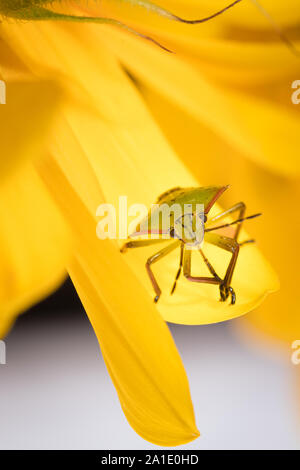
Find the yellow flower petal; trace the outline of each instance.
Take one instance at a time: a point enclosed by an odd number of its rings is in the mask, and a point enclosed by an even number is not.
[[[285,342],[290,352],[290,345],[300,334],[299,302],[296,294],[298,287],[298,268],[300,261],[300,253],[296,245],[294,220],[300,195],[298,181],[292,182],[274,175],[258,167],[237,152],[188,115],[184,114],[175,106],[170,104],[160,96],[148,90],[144,90],[144,97],[155,118],[176,151],[195,176],[203,179],[205,184],[209,184],[212,180],[219,184],[224,183],[224,174],[228,175],[226,181],[230,184],[230,188],[223,195],[227,208],[241,199],[250,204],[247,213],[262,212],[262,219],[248,223],[252,235],[256,238],[258,247],[268,256],[279,275],[281,286],[279,292],[267,298],[261,306],[246,316],[241,320],[245,334],[250,330],[264,333],[264,339],[268,336]],[[200,157],[203,156],[203,165],[199,164]],[[253,261],[249,258],[249,266],[253,266]]]
[[[295,216],[298,212],[298,203],[300,196],[299,181],[291,182],[276,178],[271,175],[262,174],[258,170],[254,170],[245,163],[240,168],[244,174],[254,172],[256,181],[254,189],[253,179],[244,179],[243,190],[249,194],[256,205],[262,207],[265,214],[266,223],[258,231],[258,235],[265,252],[272,256],[273,262],[280,276],[281,284],[281,289],[273,298],[269,298],[267,302],[247,318],[247,322],[264,334],[286,343],[289,355],[292,342],[300,338],[300,322],[298,293],[299,285],[299,274],[298,269],[300,261],[300,252],[297,245],[297,231],[295,223]],[[282,222],[278,224],[278,214],[282,214]],[[267,194],[263,192],[262,188],[268,186]]]
[[[66,113],[67,124],[76,136],[77,142],[73,143],[70,129],[57,136],[53,153],[58,163],[53,162],[40,170],[78,238],[75,261],[70,265],[70,272],[83,300],[104,350],[104,355],[128,419],[139,433],[154,442],[172,445],[190,440],[197,436],[185,377],[165,327],[152,302],[152,291],[145,273],[143,255],[138,253],[122,257],[113,243],[97,241],[95,233],[96,226],[95,211],[101,201],[116,203],[119,195],[127,194],[130,202],[143,202],[150,205],[162,191],[177,185],[188,186],[198,184],[178,159],[152,120],[135,88],[112,57],[103,48],[98,28],[25,25],[18,26],[19,35],[16,40],[26,52],[25,61],[36,70],[40,69],[31,60],[46,60],[57,70],[63,69],[66,76],[81,87],[83,100],[94,99],[94,114],[80,110],[69,109]],[[174,314],[174,321],[192,323],[225,320],[241,314],[257,305],[269,291],[278,287],[276,277],[256,248],[248,246],[243,250],[236,273],[240,302],[234,307],[217,303],[215,290],[201,290],[206,299],[201,303],[200,287],[186,282],[180,285],[181,295],[186,292],[185,301],[171,307],[162,300],[159,308],[165,318]],[[180,72],[179,88],[171,86],[171,97],[182,90],[183,80],[181,67],[174,66],[173,73]],[[171,397],[175,379],[166,374],[165,370],[173,370],[182,387]],[[225,254],[211,253],[220,269],[224,268]],[[129,381],[125,371],[130,366],[134,372],[137,387]],[[157,387],[157,380],[150,375],[151,370],[156,370],[162,388]],[[249,274],[249,262],[254,259],[257,264]],[[246,134],[235,138],[237,142],[243,143]],[[120,290],[117,295],[112,279],[116,280]],[[124,342],[131,347],[126,347],[127,354],[122,355]],[[152,71],[159,89],[160,78]],[[93,31],[97,40],[85,36]],[[215,90],[208,87],[211,97],[215,97]],[[33,43],[38,44],[32,51],[27,45]],[[159,67],[161,62],[153,60],[152,65]],[[173,360],[175,370],[167,368]],[[161,344],[166,345],[161,356]],[[193,287],[192,302],[188,304]],[[164,71],[167,80],[172,76]],[[163,79],[163,89],[168,88]],[[105,195],[103,199],[98,184]],[[215,123],[213,113],[210,122]],[[193,88],[198,80],[194,77]],[[82,149],[83,155],[79,153],[78,146]],[[149,345],[149,334],[153,340]],[[167,285],[167,278],[161,281]],[[106,334],[110,341],[106,342]],[[145,395],[141,394],[145,387]]]
[[[57,110],[61,93],[60,89],[54,82],[48,81],[26,80],[28,81],[6,81],[7,104],[0,106],[0,126],[1,146],[0,171],[2,180],[7,178],[21,166],[26,160],[38,157],[46,143],[46,139],[53,123],[54,114]],[[3,78],[7,77],[4,71]]]
[[[101,8],[102,14],[123,20],[134,28],[154,38],[177,54],[183,54],[188,59],[197,58],[192,64],[197,67],[201,66],[201,73],[209,73],[214,75],[214,80],[223,85],[225,77],[229,78],[240,87],[257,77],[262,81],[274,82],[274,74],[286,77],[288,73],[296,73],[299,68],[298,59],[281,39],[279,34],[256,6],[249,0],[243,1],[217,18],[202,24],[194,25],[184,24],[161,17],[142,8],[128,6],[128,1],[119,1],[103,0]],[[271,5],[264,1],[262,5],[271,14],[275,21],[284,28],[289,26],[295,30],[287,30],[286,34],[299,50],[300,40],[297,24],[299,16],[297,0],[292,0],[292,5],[288,7],[284,4],[273,1]],[[188,1],[176,2],[176,8],[173,2],[162,2],[158,3],[184,18],[189,19],[202,18],[224,7],[226,3],[224,0],[215,1],[213,5],[203,0],[194,2]],[[97,5],[89,5],[94,15],[100,14]],[[82,6],[85,12],[87,6]],[[77,3],[78,9],[81,3]]]
[[[258,163],[274,171],[282,172],[288,176],[299,175],[300,169],[298,154],[298,131],[300,120],[297,110],[285,108],[271,101],[228,89],[224,92],[221,88],[211,84],[194,68],[179,57],[164,53],[145,43],[134,41],[131,37],[112,30],[104,36],[109,46],[130,72],[140,80],[157,91],[201,122],[210,128],[238,150]],[[286,153],[286,142],[289,142],[289,151]],[[95,29],[95,36],[100,35]]]
[[[119,195],[128,195],[128,205],[138,202],[144,203],[150,206],[161,193],[174,186],[196,186],[200,184],[186,171],[151,120],[136,91],[111,59],[107,61],[105,54],[99,47],[99,43],[89,43],[81,28],[77,33],[79,37],[76,46],[76,65],[69,59],[74,43],[75,33],[71,36],[61,29],[56,29],[56,38],[65,45],[60,51],[67,69],[74,75],[94,98],[94,102],[105,116],[104,120],[94,115],[70,111],[67,116],[72,129],[91,164],[107,201],[117,207]],[[269,292],[278,289],[277,278],[262,256],[253,245],[242,249],[234,279],[237,286],[239,300],[234,307],[219,303],[217,289],[213,286],[198,286],[183,280],[179,292],[173,297],[168,296],[172,283],[171,275],[176,273],[177,267],[176,253],[165,260],[166,265],[174,268],[166,268],[163,262],[158,269],[159,277],[165,296],[157,306],[166,320],[182,323],[206,323],[227,320],[247,312],[259,304]],[[126,261],[147,289],[149,296],[153,297],[152,288],[143,265],[152,249],[144,249],[124,256]],[[220,271],[224,270],[228,257],[226,253],[209,247],[209,252]],[[252,258],[256,260],[256,265],[250,273],[247,265]],[[85,69],[90,79],[85,82],[79,71]],[[96,58],[100,58],[101,53],[102,66],[98,64]],[[195,261],[195,269],[199,266],[200,260]],[[107,65],[103,68],[106,59]]]
[[[239,3],[218,17],[211,20],[206,23],[191,26],[182,24],[171,20],[165,15],[160,16],[152,9],[141,6],[147,2],[142,2],[127,0],[103,0],[101,6],[101,12],[107,16],[111,16],[121,18],[126,22],[130,21],[138,25],[145,27],[149,30],[160,32],[163,30],[172,31],[177,31],[178,36],[182,31],[187,37],[188,35],[196,37],[204,31],[204,34],[213,34],[229,25],[234,25],[249,30],[270,30],[274,33],[269,23],[259,8],[255,5],[254,0],[243,0]],[[151,2],[179,16],[188,20],[194,20],[207,17],[221,10],[233,2],[229,0],[214,0],[214,2],[208,2],[204,0],[165,0],[156,1]],[[297,25],[300,19],[298,0],[289,0],[285,4],[280,0],[257,0],[261,5],[280,25],[285,28]],[[89,3],[88,8],[84,2],[79,2],[75,5],[90,11],[99,11],[99,7]]]
[[[0,312],[1,336],[5,333],[16,315],[54,290],[62,281],[66,272],[64,267],[70,256],[70,238],[66,224],[58,212],[46,189],[31,164],[27,164],[0,189],[0,249],[1,253],[0,272]]]
[[[130,133],[124,139],[130,138],[132,125],[138,122],[138,118],[130,113],[130,106],[115,107],[124,91],[131,93],[129,84],[115,62],[99,50],[99,60],[94,65],[84,47],[79,46],[79,50],[74,49],[74,38],[60,28],[56,31],[66,36],[57,58],[57,63],[62,62],[66,71],[86,89],[84,98],[89,103],[89,93],[94,94],[94,101],[101,113],[96,115],[72,109],[66,114],[73,128],[80,124],[79,143],[74,138],[71,129],[67,126],[56,132],[52,151],[63,170],[61,174],[58,168],[40,166],[40,170],[71,225],[78,242],[75,250],[76,258],[70,267],[70,272],[90,317],[101,345],[107,365],[118,391],[123,408],[129,421],[137,432],[145,438],[161,445],[175,445],[190,441],[198,437],[186,376],[179,356],[170,334],[162,319],[121,255],[117,246],[111,242],[102,245],[96,237],[96,209],[103,199],[99,187],[99,170],[108,163],[105,151],[119,154],[117,139],[119,134],[125,132],[128,121]],[[45,40],[45,50],[55,62],[56,51],[43,35],[40,39],[39,45]],[[100,146],[94,147],[94,143],[86,141],[96,124],[96,134],[101,137]],[[53,39],[51,27],[45,29]],[[102,87],[110,87],[108,96]],[[80,70],[86,70],[86,78],[81,75]],[[139,136],[138,147],[143,141],[143,136]],[[134,139],[139,133],[140,127],[134,133]],[[91,127],[88,134],[85,126]],[[71,60],[75,52],[76,61]],[[116,297],[116,284],[119,290]]]
[[[61,93],[59,88],[54,82],[30,80],[23,81],[6,81],[7,104],[0,106],[0,134],[2,158],[0,160],[1,184],[0,191],[0,249],[1,253],[0,274],[0,337],[3,337],[13,322],[16,315],[53,290],[62,280],[65,275],[64,265],[70,253],[69,244],[69,237],[66,226],[34,170],[29,162],[40,157],[52,125],[54,113],[57,109]],[[6,71],[3,67],[2,77],[6,79]]]
[[[100,343],[107,366],[117,390],[123,410],[133,428],[144,438],[159,445],[168,446],[180,445],[197,438],[199,434],[195,425],[192,406],[190,399],[187,379],[177,351],[166,326],[149,301],[145,301],[145,293],[136,288],[136,281],[123,263],[117,277],[114,269],[111,273],[106,270],[102,279],[105,286],[100,293],[98,285],[100,275],[95,284],[95,271],[89,277],[86,267],[76,264],[70,266],[70,274],[85,307]],[[105,259],[117,251],[110,252],[105,245]],[[103,256],[98,256],[98,261],[105,267]],[[110,297],[107,286],[110,281]],[[122,301],[126,296],[126,307]],[[110,262],[114,262],[113,255]]]
[[[40,167],[40,171],[55,196],[77,237],[75,258],[69,267],[69,271],[94,328],[102,349],[104,357],[113,381],[117,389],[123,409],[131,425],[142,437],[160,445],[170,446],[182,444],[196,438],[199,434],[195,426],[193,410],[189,394],[188,382],[179,356],[168,329],[142,287],[122,258],[115,242],[109,241],[100,242],[96,237],[95,229],[96,225],[95,208],[103,200],[94,172],[84,154],[80,154],[80,149],[70,133],[66,144],[72,151],[72,162],[56,148],[56,156],[62,169],[53,161],[49,161],[47,165]],[[70,163],[76,168],[76,172],[71,171]],[[65,129],[63,133],[66,139],[68,135]]]

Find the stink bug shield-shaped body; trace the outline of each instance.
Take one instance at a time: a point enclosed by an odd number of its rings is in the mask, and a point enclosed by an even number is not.
[[[179,266],[171,292],[173,294],[182,271],[185,277],[191,282],[215,284],[219,286],[220,300],[225,302],[230,295],[232,304],[236,303],[236,295],[231,285],[232,278],[241,246],[254,240],[248,240],[242,243],[237,242],[242,223],[246,219],[253,218],[261,214],[256,214],[249,217],[245,217],[246,206],[242,201],[208,220],[208,215],[212,206],[229,186],[211,186],[195,188],[182,188],[178,187],[168,190],[159,197],[155,205],[149,212],[147,218],[140,223],[135,232],[130,235],[128,240],[121,249],[123,253],[129,248],[143,247],[156,244],[168,239],[172,240],[168,245],[150,257],[146,263],[146,269],[156,294],[154,299],[155,303],[160,299],[161,291],[150,266],[164,257],[180,246],[180,253]],[[231,257],[223,279],[218,275],[202,250],[203,240],[231,253]],[[191,275],[191,265],[192,251],[199,252],[211,275],[208,277]],[[214,232],[221,228],[227,227],[232,225],[236,225],[233,236],[227,237]],[[220,224],[218,223],[232,213],[238,213],[238,219],[233,222]],[[150,235],[150,239],[134,239],[146,235]]]
[[[163,193],[152,207],[148,214],[148,217],[141,222],[137,228],[135,233],[131,234],[130,238],[138,236],[148,235],[152,238],[176,238],[184,242],[186,247],[201,244],[204,236],[204,227],[205,215],[209,210],[218,189],[213,187],[209,188],[190,188],[186,189],[180,188],[175,188]]]

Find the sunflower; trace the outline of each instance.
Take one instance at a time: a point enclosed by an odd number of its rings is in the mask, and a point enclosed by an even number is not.
[[[295,0],[284,3],[264,1],[264,11],[280,19],[285,35],[274,31],[268,17],[252,2],[238,1],[228,10],[222,0],[215,1],[215,12],[203,1],[162,1],[160,7],[146,1],[105,1],[95,4],[15,0],[0,0],[0,12],[3,18],[0,28],[1,77],[7,84],[7,105],[1,107],[1,138],[11,128],[16,129],[18,140],[10,133],[2,150],[1,166],[7,170],[1,188],[1,300],[0,321],[2,337],[18,313],[54,288],[68,271],[99,340],[103,356],[129,423],[143,438],[160,445],[180,445],[198,437],[187,378],[181,360],[165,322],[200,324],[222,321],[241,316],[259,305],[268,293],[278,289],[278,278],[256,246],[242,247],[234,279],[238,300],[234,306],[218,302],[214,286],[200,287],[181,281],[173,298],[167,295],[155,306],[143,263],[148,251],[121,255],[117,241],[96,238],[97,208],[103,201],[116,205],[119,195],[127,195],[129,203],[141,202],[149,205],[165,190],[175,186],[193,186],[230,183],[233,191],[223,198],[227,204],[248,199],[266,214],[267,222],[254,226],[262,245],[273,260],[281,212],[287,210],[284,204],[274,209],[272,193],[280,200],[279,188],[289,195],[291,180],[299,170],[297,131],[299,127],[299,114],[292,106],[289,95],[291,79],[295,80],[300,63],[289,41],[282,41],[288,35],[297,47],[297,28],[300,18]],[[163,291],[168,291],[177,269],[178,254],[162,263],[158,273]],[[207,245],[205,249],[217,269],[223,271],[228,261],[226,254]],[[17,88],[24,97],[27,89],[31,100],[9,102]],[[269,313],[260,315],[262,325],[269,325]],[[211,18],[201,24],[184,18]],[[193,269],[202,270],[200,256]]]

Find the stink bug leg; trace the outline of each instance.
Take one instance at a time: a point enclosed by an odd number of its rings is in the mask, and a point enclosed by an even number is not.
[[[146,269],[154,289],[156,296],[154,299],[154,302],[157,303],[161,295],[161,290],[157,282],[151,269],[151,265],[170,253],[174,250],[179,246],[180,242],[181,241],[177,240],[176,241],[169,245],[150,257],[147,261],[146,264]]]
[[[223,281],[217,275],[213,269],[212,275],[213,273],[213,277],[206,277],[202,276],[200,277],[196,277],[191,275],[191,258],[192,250],[186,249],[184,251],[183,265],[183,269],[184,275],[189,281],[201,283],[215,284],[219,284]]]
[[[206,225],[210,228],[210,225],[225,218],[229,215],[235,213],[233,212],[238,212],[238,218],[241,219],[245,216],[246,206],[243,202],[239,202],[227,210],[224,211],[215,216],[209,220],[208,220]],[[234,239],[237,240],[239,234],[242,227],[242,223],[241,223],[236,226],[236,229],[234,235]]]
[[[177,272],[173,286],[171,290],[171,294],[172,296],[176,288],[177,282],[180,276],[182,269],[183,263],[184,247],[184,243],[182,242],[180,246],[180,259],[179,268]]]
[[[236,296],[234,291],[230,285],[236,264],[239,252],[240,247],[238,243],[235,239],[230,238],[213,233],[210,232],[206,234],[205,239],[207,242],[217,246],[222,249],[223,249],[232,253],[232,256],[228,266],[226,272],[224,279],[220,284],[220,291],[221,301],[225,301],[231,294],[231,304],[234,304],[236,301]]]

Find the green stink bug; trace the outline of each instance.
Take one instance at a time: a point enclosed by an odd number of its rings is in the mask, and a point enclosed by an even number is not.
[[[185,277],[190,281],[200,283],[208,283],[218,285],[220,293],[220,300],[225,302],[230,294],[232,306],[236,301],[236,294],[231,285],[232,279],[240,248],[244,244],[254,242],[254,240],[247,240],[241,243],[237,241],[244,220],[251,219],[262,214],[256,214],[245,217],[246,206],[242,201],[208,220],[208,214],[210,210],[228,186],[210,186],[195,188],[183,188],[177,187],[164,192],[157,200],[154,211],[149,211],[147,218],[140,223],[135,232],[130,235],[128,240],[121,249],[122,254],[129,248],[143,247],[165,241],[166,237],[174,241],[150,257],[146,263],[146,269],[156,294],[154,301],[159,301],[161,291],[150,266],[180,246],[180,257],[179,266],[171,292],[173,294],[182,270]],[[231,257],[223,279],[219,276],[205,255],[202,249],[203,240],[231,253]],[[191,276],[191,257],[193,249],[199,251],[212,277],[197,276]],[[157,217],[153,218],[160,210],[164,206],[170,209],[175,205],[183,210],[179,216],[169,211],[168,215],[169,227],[165,229],[161,218]],[[236,224],[233,236],[229,237],[213,232]],[[220,225],[213,225],[234,212],[238,212],[238,220]],[[159,237],[143,240],[134,240],[132,238],[146,234],[154,235]],[[201,213],[197,212],[200,205],[203,209]],[[188,212],[184,212],[185,207],[189,208]]]

